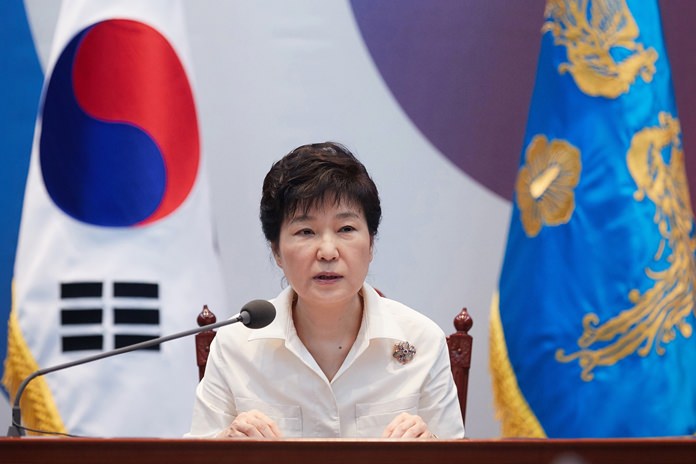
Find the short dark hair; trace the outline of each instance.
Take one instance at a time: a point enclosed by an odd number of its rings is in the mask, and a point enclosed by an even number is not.
[[[260,207],[260,216],[263,232],[266,238],[273,246],[277,246],[283,221],[295,215],[298,210],[306,212],[328,200],[338,203],[347,202],[362,208],[371,238],[375,236],[381,219],[381,207],[377,188],[364,166],[346,147],[334,142],[327,142],[303,145],[290,152],[272,166],[264,179]]]

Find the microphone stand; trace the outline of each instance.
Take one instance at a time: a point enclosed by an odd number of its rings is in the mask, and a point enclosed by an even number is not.
[[[37,377],[56,371],[91,362],[136,350],[146,348],[172,340],[221,327],[238,322],[249,323],[251,317],[248,311],[244,311],[226,320],[186,331],[133,344],[114,350],[79,359],[69,362],[37,370],[24,379],[20,385],[15,396],[12,411],[12,418],[7,435],[9,437],[21,437],[25,435],[24,428],[21,424],[21,417],[20,400],[23,393],[30,381]]]

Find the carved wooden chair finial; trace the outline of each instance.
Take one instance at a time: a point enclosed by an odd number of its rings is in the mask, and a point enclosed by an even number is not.
[[[216,334],[215,330],[208,330],[199,333],[195,336],[196,354],[196,358],[199,371],[199,380],[202,379],[205,372],[206,365],[211,344]],[[216,315],[210,311],[207,305],[204,305],[202,311],[197,317],[197,321],[199,328],[216,322]]]
[[[469,372],[471,364],[471,359],[473,338],[468,333],[473,325],[473,320],[468,312],[467,308],[463,308],[460,312],[454,319],[454,324],[456,332],[447,337],[447,341],[449,352],[452,371],[458,394],[463,422],[465,423]]]

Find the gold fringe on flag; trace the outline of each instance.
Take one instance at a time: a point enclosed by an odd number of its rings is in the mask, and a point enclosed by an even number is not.
[[[545,432],[520,391],[516,378],[509,360],[499,310],[499,296],[496,292],[491,305],[489,334],[489,367],[491,372],[493,393],[497,419],[501,421],[501,432],[503,437],[517,437],[546,438]]]
[[[44,378],[39,376],[31,381],[24,392],[20,403],[23,425],[29,428],[61,433],[66,433],[65,427],[61,418],[50,390]],[[10,394],[11,404],[13,404],[16,393],[22,381],[28,376],[39,368],[22,334],[13,296],[13,305],[8,323],[8,339],[7,354],[4,365],[4,375],[1,381]]]

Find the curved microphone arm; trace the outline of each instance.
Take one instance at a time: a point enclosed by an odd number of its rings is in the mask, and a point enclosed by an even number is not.
[[[20,401],[23,393],[29,383],[37,377],[53,372],[110,357],[160,344],[169,341],[205,331],[214,329],[238,322],[242,322],[246,325],[250,323],[251,317],[248,311],[244,310],[243,311],[229,319],[182,332],[137,343],[117,349],[65,363],[37,370],[24,379],[19,386],[15,396],[12,411],[12,420],[8,432],[7,437],[20,437],[25,435],[24,428],[21,424],[21,414]]]

